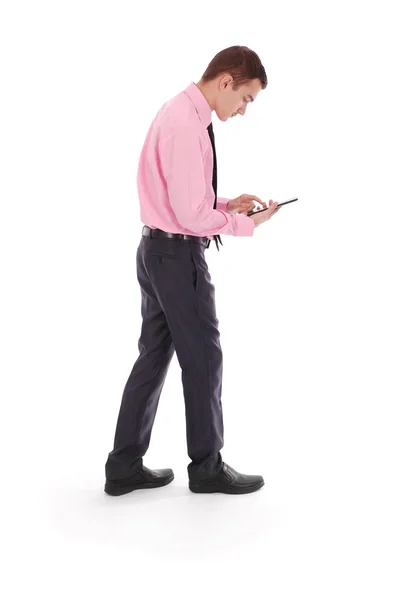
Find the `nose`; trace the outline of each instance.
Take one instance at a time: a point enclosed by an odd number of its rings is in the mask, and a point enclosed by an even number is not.
[[[245,107],[241,107],[237,112],[243,116],[245,114],[246,110],[246,105]]]

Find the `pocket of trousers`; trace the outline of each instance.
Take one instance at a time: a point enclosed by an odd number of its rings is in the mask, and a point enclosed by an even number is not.
[[[197,290],[198,276],[196,261],[191,253],[192,272],[192,281],[195,291]]]
[[[163,252],[151,252],[152,256],[158,256],[164,258],[176,260],[179,258],[177,255],[167,253]]]

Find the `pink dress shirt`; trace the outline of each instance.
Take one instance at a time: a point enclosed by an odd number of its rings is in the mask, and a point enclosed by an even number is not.
[[[212,146],[207,129],[212,120],[210,107],[206,99],[195,83],[191,82],[189,86],[162,106],[151,123],[140,156],[137,175],[137,183],[140,205],[140,217],[142,222],[152,228],[158,228],[171,233],[181,233],[212,238],[216,233],[237,236],[252,236],[255,228],[254,220],[245,215],[233,215],[226,211],[227,198],[217,197],[216,209],[213,209],[215,195],[212,184],[213,156]]]

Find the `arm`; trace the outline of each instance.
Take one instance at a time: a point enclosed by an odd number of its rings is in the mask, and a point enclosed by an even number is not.
[[[175,126],[174,131],[160,142],[160,155],[162,170],[166,180],[170,204],[181,226],[197,234],[206,236],[218,234],[224,234],[238,236],[252,236],[255,228],[254,220],[244,215],[232,215],[224,210],[212,207],[206,199],[206,186],[202,153],[199,137],[190,130],[182,126]]]

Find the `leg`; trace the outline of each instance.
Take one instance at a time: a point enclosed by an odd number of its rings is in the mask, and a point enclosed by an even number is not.
[[[141,333],[138,344],[139,356],[135,363],[124,388],[115,435],[113,451],[109,455],[105,467],[107,479],[122,479],[130,476],[140,470],[143,464],[142,459],[149,446],[151,434],[160,396],[174,351],[172,340],[167,321],[153,288],[143,261],[143,237],[137,251],[137,275],[141,290],[142,299],[141,304],[141,312],[143,319]]]
[[[223,361],[215,305],[214,287],[211,281],[204,255],[205,247],[199,243],[163,238],[145,238],[144,261],[158,299],[166,317],[179,363],[181,367],[186,416],[186,427],[188,454],[192,461],[188,466],[189,478],[194,480],[215,475],[221,470],[223,464],[220,451],[223,446],[223,424],[221,398]]]

